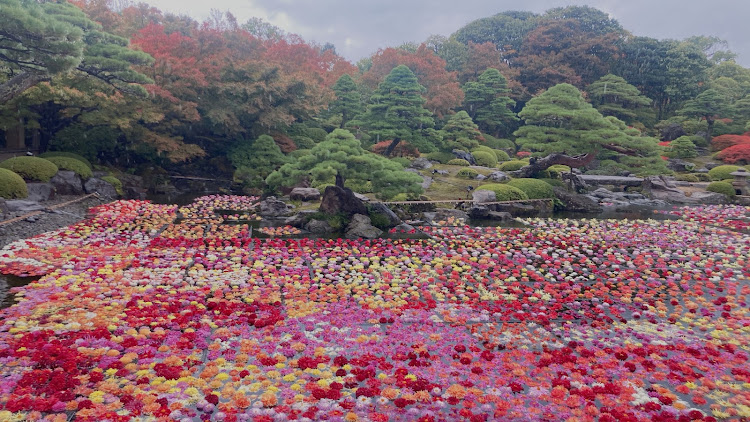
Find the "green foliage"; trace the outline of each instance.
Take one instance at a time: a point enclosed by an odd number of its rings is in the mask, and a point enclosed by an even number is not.
[[[74,158],[66,157],[46,157],[45,159],[51,162],[57,166],[59,170],[67,170],[72,171],[84,180],[89,178],[93,176],[93,173],[90,167],[88,167],[85,163]]]
[[[358,180],[350,179],[345,181],[345,187],[349,188],[355,192],[363,194],[373,193],[373,185],[371,181],[364,181]]]
[[[436,161],[442,164],[446,164],[455,158],[455,157],[452,153],[440,151],[436,151],[425,154],[421,156],[432,161]]]
[[[513,141],[509,140],[510,139],[497,138],[488,134],[484,133],[483,136],[485,139],[484,145],[494,149],[512,150],[515,151],[516,147]]]
[[[298,149],[309,149],[313,148],[316,143],[313,139],[306,136],[294,135],[291,137]]]
[[[498,159],[498,156],[495,150],[485,145],[482,145],[478,146],[472,150],[471,149],[472,154],[475,152],[479,151],[483,151],[493,154],[491,155],[497,159]]]
[[[519,119],[513,111],[515,103],[508,95],[510,91],[508,87],[507,79],[496,68],[487,68],[478,78],[477,82],[468,82],[462,87],[465,93],[464,108],[483,132],[491,133],[497,135],[511,133]]]
[[[468,166],[471,164],[466,160],[462,159],[454,158],[445,163],[445,164],[449,165],[462,166]]]
[[[478,176],[478,172],[476,170],[469,168],[462,168],[464,169],[460,169],[457,173],[457,177],[461,177],[465,178],[474,179]]]
[[[39,155],[40,158],[57,157],[65,157],[72,158],[84,163],[88,168],[93,169],[91,162],[86,158],[78,154],[70,152],[58,151],[49,151]]]
[[[496,156],[493,152],[481,151],[477,151],[474,153],[472,153],[477,163],[477,165],[482,166],[493,168],[497,166],[497,160]]]
[[[266,177],[279,167],[287,162],[287,160],[276,143],[271,136],[265,135],[261,135],[258,139],[253,142],[249,142],[242,140],[236,143],[234,147],[229,151],[228,156],[236,170],[235,174],[235,178],[241,181],[248,187],[259,189],[263,187]]]
[[[343,74],[336,82],[332,88],[335,94],[335,100],[329,105],[329,113],[336,115],[341,115],[341,121],[340,128],[344,128],[349,121],[364,111],[364,106],[363,106],[359,90],[356,84],[349,74]],[[322,142],[322,139],[316,142]]]
[[[494,152],[499,162],[502,162],[510,160],[510,155],[509,157],[508,153],[503,150],[497,149],[493,149]]]
[[[690,136],[681,136],[670,143],[671,152],[670,152],[672,157],[679,158],[690,158],[697,157],[698,155],[695,144],[692,141]]]
[[[378,228],[383,229],[390,227],[390,221],[388,217],[383,214],[379,213],[370,213],[369,215],[372,225]]]
[[[675,177],[676,180],[680,181],[693,182],[691,183],[699,182],[700,180],[696,174],[690,173],[686,173],[684,174],[677,174]]]
[[[478,146],[481,140],[483,140],[481,133],[471,117],[464,111],[460,111],[450,117],[448,121],[442,128],[443,134],[443,145],[445,149],[464,149],[469,150]]]
[[[384,157],[377,155],[363,149],[361,144],[348,130],[336,129],[326,137],[325,141],[318,144],[310,150],[310,154],[299,158],[295,162],[286,164],[266,177],[266,182],[273,188],[296,185],[303,177],[310,177],[313,187],[320,183],[329,183],[335,178],[337,174],[343,178],[345,182],[366,184],[369,180],[372,186],[372,190],[380,198],[388,199],[400,193],[421,193],[421,179],[418,175],[405,171],[401,165]]]
[[[310,154],[312,150],[308,149],[297,149],[287,154],[288,157],[293,160],[299,159],[299,158]]]
[[[525,200],[529,199],[528,195],[525,192],[518,188],[507,184],[491,183],[493,184],[485,184],[480,186],[475,189],[480,190],[489,190],[495,192],[497,201],[504,201]]]
[[[0,198],[9,199],[19,199],[28,197],[27,185],[21,176],[10,170],[0,167]]]
[[[434,123],[431,112],[424,108],[425,99],[421,95],[426,89],[419,84],[414,73],[406,65],[399,65],[393,69],[381,84],[373,95],[365,113],[349,122],[348,126],[364,128],[378,142],[386,140],[392,140],[395,146],[403,140],[424,152],[434,151],[440,139],[439,133],[433,129]]]
[[[554,198],[554,192],[552,186],[548,183],[540,179],[524,178],[517,179],[513,179],[508,182],[508,185],[515,187],[523,191],[531,199],[539,199]]]
[[[324,129],[316,127],[310,127],[305,129],[305,135],[311,139],[316,143],[323,142],[328,134]]]
[[[410,166],[411,162],[412,161],[407,158],[403,157],[393,157],[395,158],[391,158],[391,160],[399,164],[404,168],[408,168]]]
[[[695,173],[694,175],[696,176],[699,182],[707,182],[711,181],[709,174],[705,173]]]
[[[561,165],[557,164],[559,165],[554,165],[549,167],[547,170],[548,171],[551,178],[556,179],[560,179],[563,172],[564,173],[568,173],[572,170],[569,166]]]
[[[507,161],[500,164],[498,168],[502,171],[506,172],[519,170],[520,169],[528,164],[527,162],[519,160],[510,160],[512,161]]]
[[[736,192],[734,188],[731,183],[723,181],[716,181],[709,184],[706,189],[707,191],[719,193],[723,194],[730,198],[736,197]]]
[[[106,176],[101,177],[101,181],[102,180],[112,185],[115,189],[118,195],[123,196],[124,194],[123,185],[121,181],[121,180],[114,176],[108,175]]]
[[[565,187],[565,185],[562,180],[555,178],[542,178],[538,180],[540,180],[545,182],[554,187]]]
[[[0,168],[4,168],[12,171],[21,176],[24,180],[44,182],[48,182],[58,171],[58,167],[53,163],[45,159],[37,157],[21,156],[8,159],[0,163]]]
[[[717,117],[724,117],[730,113],[729,108],[729,99],[719,91],[713,88],[709,88],[702,92],[696,97],[685,102],[683,106],[679,111],[679,114],[690,117],[696,117],[705,120],[707,124],[706,140],[709,141],[713,135],[713,128],[715,120]]]
[[[642,109],[649,106],[652,102],[652,100],[642,95],[636,87],[628,83],[624,78],[610,74],[609,73],[587,87],[586,90],[591,101],[595,108],[604,116],[613,116],[628,123],[632,123],[638,116],[638,109]]]
[[[708,174],[711,180],[718,181],[729,179],[733,179],[733,176],[729,175],[733,172],[736,171],[741,167],[734,165],[720,165],[709,170]]]

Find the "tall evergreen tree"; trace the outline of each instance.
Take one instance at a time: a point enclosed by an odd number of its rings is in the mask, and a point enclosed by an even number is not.
[[[286,158],[272,137],[268,135],[261,135],[258,139],[253,142],[240,141],[230,151],[228,156],[236,170],[235,173],[235,178],[240,180],[245,184],[253,188],[262,188],[265,182],[266,177],[279,167],[287,162]]]
[[[636,87],[630,84],[623,78],[612,74],[608,74],[588,86],[586,90],[592,103],[600,113],[606,116],[613,116],[630,124],[637,116],[637,109],[647,107],[654,101],[642,95]]]
[[[387,199],[401,193],[408,193],[417,194],[421,193],[421,178],[417,175],[405,171],[401,165],[391,160],[365,150],[359,141],[348,131],[343,129],[336,129],[326,137],[326,140],[318,144],[310,150],[310,154],[301,157],[296,161],[285,165],[269,175],[266,181],[271,187],[292,186],[306,177],[311,177],[313,185],[318,185],[322,183],[331,183],[337,176],[344,181],[348,180],[360,185],[370,181],[374,192],[380,197]]]
[[[680,115],[691,117],[696,117],[707,120],[707,130],[705,136],[707,142],[709,142],[712,136],[715,120],[729,113],[728,99],[716,89],[710,88],[699,94],[696,98],[686,101],[683,106],[679,111]]]
[[[346,124],[356,116],[362,113],[364,109],[361,99],[360,93],[356,83],[349,74],[343,74],[336,82],[332,88],[335,94],[336,98],[329,107],[329,113],[336,115],[341,115],[341,119],[340,128],[344,128]]]
[[[597,153],[600,160],[608,160],[624,169],[628,167],[632,171],[648,174],[667,170],[659,160],[658,143],[655,139],[640,136],[640,132],[634,129],[628,129],[624,123],[614,117],[604,117],[584,99],[580,91],[570,84],[559,84],[529,101],[519,115],[527,124],[515,132],[517,144],[522,148],[530,151],[536,155],[545,155],[555,153],[574,154]]]
[[[392,140],[384,154],[388,156],[403,139],[422,151],[430,151],[434,150],[439,137],[434,129],[434,122],[431,112],[423,107],[425,100],[421,95],[425,90],[418,82],[414,73],[406,65],[399,65],[392,70],[373,95],[365,113],[350,122],[350,126],[364,127],[368,134],[378,140]]]
[[[509,132],[514,128],[515,124],[519,119],[513,111],[515,103],[508,95],[509,91],[507,80],[497,69],[487,68],[478,78],[477,82],[467,82],[463,87],[465,94],[464,107],[470,116],[480,129],[497,137]]]
[[[443,143],[445,147],[450,150],[455,148],[468,151],[478,146],[483,137],[477,126],[472,120],[466,111],[460,111],[451,117],[442,129],[443,133]]]

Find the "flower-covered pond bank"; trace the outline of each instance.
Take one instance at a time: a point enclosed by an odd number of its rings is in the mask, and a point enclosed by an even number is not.
[[[0,251],[0,273],[42,277],[17,291],[19,302],[0,313],[0,420],[161,421],[263,421],[308,420],[354,421],[551,420],[650,421],[741,420],[750,418],[750,241],[748,207],[707,207],[673,210],[676,220],[570,220],[528,219],[528,227],[421,227],[430,238],[359,240],[297,238],[292,229],[268,230],[263,238],[255,237],[252,228],[214,211],[231,210],[252,219],[252,199],[210,196],[185,207],[124,200],[95,207],[91,219],[67,228],[12,244]]]

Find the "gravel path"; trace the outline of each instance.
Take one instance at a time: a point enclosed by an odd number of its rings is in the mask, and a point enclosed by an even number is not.
[[[6,214],[0,214],[0,248],[16,240],[32,237],[36,235],[70,225],[82,220],[86,217],[89,208],[101,204],[106,201],[95,197],[91,197],[53,210],[46,210],[41,213],[19,221],[3,224],[3,222],[30,213],[28,212],[13,212]],[[81,196],[61,196],[49,201],[40,204],[48,207],[80,198]]]

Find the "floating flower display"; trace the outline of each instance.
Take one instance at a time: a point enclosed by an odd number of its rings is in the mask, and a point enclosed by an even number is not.
[[[526,219],[526,228],[470,227],[461,222],[417,228],[429,238],[363,239],[253,238],[251,227],[211,219],[217,209],[247,209],[255,200],[222,196],[201,198],[187,207],[157,205],[142,201],[119,201],[96,207],[86,222],[9,245],[0,251],[0,271],[9,274],[38,274],[41,279],[16,290],[19,302],[0,314],[0,420],[157,421],[272,421],[283,420],[388,421],[516,420],[615,421],[710,421],[750,419],[750,265],[750,239],[738,222],[747,221],[748,207],[714,206],[674,210],[675,220],[578,220]],[[291,229],[277,228],[267,235],[284,236]]]
[[[262,227],[256,230],[268,236],[287,236],[298,235],[302,233],[300,229],[293,227],[294,226],[284,225],[286,226],[274,227]]]

